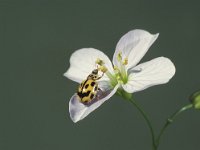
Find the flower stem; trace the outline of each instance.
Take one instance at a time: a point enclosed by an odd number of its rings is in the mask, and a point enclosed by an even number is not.
[[[162,129],[161,129],[157,139],[156,140],[156,144],[155,142],[156,146],[156,148],[157,150],[160,142],[161,137],[165,131],[167,127],[171,124],[178,115],[184,111],[189,109],[193,107],[193,105],[191,104],[189,104],[185,106],[180,109],[173,114],[172,113],[171,117],[168,118]]]
[[[157,150],[157,147],[155,141],[155,136],[153,128],[150,120],[146,113],[136,102],[132,97],[131,99],[128,100],[132,103],[130,104],[132,104],[136,107],[144,118],[150,130],[151,135],[152,139],[152,148],[153,150]]]

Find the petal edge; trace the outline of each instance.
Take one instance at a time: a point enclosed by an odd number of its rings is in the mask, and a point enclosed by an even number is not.
[[[172,61],[170,59],[163,57],[159,57],[146,62],[141,64],[135,67],[130,70],[129,80],[127,84],[121,86],[129,93],[131,93],[143,90],[147,88],[155,85],[164,84],[168,82],[174,75],[176,70],[174,65]],[[133,70],[142,70],[140,71],[135,71]]]
[[[159,34],[160,33],[155,34],[151,34],[147,31],[139,29],[135,29],[130,31],[121,37],[118,43],[117,44],[115,52],[113,57],[113,61],[114,65],[120,66],[119,65],[116,58],[117,58],[117,54],[118,54],[120,50],[122,52],[122,56],[123,58],[127,57],[128,59],[127,69],[135,66],[142,58],[146,53],[150,47],[155,41],[158,38]]]
[[[96,66],[95,62],[97,58],[99,58],[103,60],[105,62],[106,66],[111,73],[112,71],[112,64],[108,57],[102,52],[96,49],[92,48],[83,48],[78,50],[77,50],[71,55],[70,60],[70,66],[68,70],[64,74],[64,76],[74,81],[79,83],[86,79],[88,75],[92,72],[92,70],[96,68]],[[107,76],[104,76],[100,79],[103,80],[108,80]]]
[[[114,89],[111,90],[109,94],[104,97],[96,102],[88,106],[81,103],[79,101],[76,94],[73,95],[69,102],[69,110],[70,116],[73,122],[75,123],[83,119],[100,106],[111,97],[114,95],[117,90],[119,86],[118,84]]]

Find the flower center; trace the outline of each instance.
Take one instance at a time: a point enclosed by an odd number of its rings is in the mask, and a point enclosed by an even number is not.
[[[123,59],[122,57],[122,53],[120,51],[117,56],[118,66],[114,66],[114,74],[108,71],[108,70],[104,64],[106,64],[100,59],[98,57],[95,63],[98,65],[98,69],[106,74],[110,80],[111,86],[114,87],[119,83],[124,84],[126,84],[128,81],[128,75],[125,67],[128,63],[128,59],[127,57]]]

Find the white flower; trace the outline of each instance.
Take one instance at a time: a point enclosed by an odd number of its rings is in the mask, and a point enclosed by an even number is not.
[[[80,83],[87,78],[91,71],[95,69],[95,61],[99,60],[103,61],[104,67],[108,70],[101,79],[97,81],[100,88],[103,92],[101,93],[100,98],[90,105],[86,105],[80,102],[76,93],[71,97],[69,104],[69,108],[70,116],[73,122],[76,122],[86,117],[86,116],[97,108],[112,96],[118,91],[122,90],[128,93],[132,93],[143,90],[151,86],[167,83],[171,79],[175,73],[175,67],[173,63],[169,59],[164,57],[160,57],[156,58],[144,63],[137,65],[142,58],[157,38],[159,34],[155,34],[153,35],[146,31],[137,29],[129,32],[122,37],[117,44],[113,58],[113,65],[107,56],[102,52],[96,49],[92,48],[86,48],[80,49],[76,51],[71,55],[70,62],[70,67],[64,75],[68,78],[76,82]]]

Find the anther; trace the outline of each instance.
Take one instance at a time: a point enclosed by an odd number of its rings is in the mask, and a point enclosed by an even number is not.
[[[122,59],[122,52],[120,51],[117,55],[117,60],[120,62]]]
[[[119,70],[117,66],[114,66],[114,70]]]
[[[96,58],[98,59],[94,62],[97,64],[101,66],[103,66],[105,64],[104,61],[99,58]]]
[[[120,72],[119,68],[116,66],[114,66],[114,70],[115,74],[119,74]]]
[[[123,65],[127,65],[128,63],[128,58],[126,57],[123,62]]]
[[[105,66],[100,66],[99,69],[104,73],[108,70]]]

